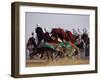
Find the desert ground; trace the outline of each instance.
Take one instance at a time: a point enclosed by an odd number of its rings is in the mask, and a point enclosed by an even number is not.
[[[89,64],[89,58],[84,57],[86,58],[82,57],[67,57],[66,55],[66,57],[56,60],[51,61],[53,60],[46,61],[48,60],[44,59],[46,60],[36,60],[32,59],[30,60],[26,60],[26,67],[33,67],[42,66],[40,67],[45,66],[59,66],[63,65],[61,66],[68,65],[76,65]]]

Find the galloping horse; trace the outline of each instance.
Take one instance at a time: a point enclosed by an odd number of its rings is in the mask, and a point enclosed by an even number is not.
[[[44,33],[41,27],[38,27],[34,30],[36,30],[36,32],[38,40],[37,45],[34,38],[33,37],[29,38],[27,45],[27,49],[28,49],[30,53],[29,57],[30,56],[32,59],[34,55],[40,54],[42,56],[38,57],[41,59],[45,56],[43,55],[47,55],[45,57],[49,58],[47,59],[51,58],[53,60],[54,59],[53,55],[55,54],[59,55],[58,54],[60,55],[60,52],[58,51],[56,51],[52,49],[44,47],[41,47],[40,45],[42,42],[43,39],[45,43],[46,42],[50,41],[51,38],[50,37],[47,33]],[[47,38],[47,36],[48,36],[48,37]],[[56,57],[57,57],[57,56],[56,55]]]
[[[37,45],[35,41],[34,37],[30,37],[26,45],[26,49],[30,50],[29,51],[29,55],[31,59],[33,56],[33,48],[37,48]],[[33,36],[33,33],[32,34]]]
[[[84,45],[85,51],[85,56],[89,56],[89,49],[90,43],[89,39],[88,34],[86,34],[84,33],[81,37],[82,41],[83,40],[85,47]]]
[[[64,30],[60,28],[53,28],[51,32],[53,37],[54,35],[56,39],[60,38],[62,42],[66,41],[69,42],[69,43],[75,50],[76,51],[71,54],[76,55],[79,54],[79,50],[77,46],[75,45],[74,44],[78,37],[76,37],[69,31],[64,32]],[[68,50],[68,49],[63,48],[64,50],[63,49],[64,53],[69,51]],[[74,53],[75,53],[76,54],[74,54]]]
[[[53,28],[51,32],[52,35],[50,36],[55,36],[57,40],[59,37],[62,41],[65,40],[66,40],[67,36],[63,29],[59,28]]]
[[[41,27],[37,27],[35,30],[35,31],[37,35],[38,40],[37,45],[38,48],[40,44],[43,39],[45,39],[45,36],[43,31]]]

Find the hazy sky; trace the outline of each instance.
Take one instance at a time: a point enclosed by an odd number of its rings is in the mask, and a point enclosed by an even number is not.
[[[58,14],[44,13],[38,13],[30,12],[26,12],[25,15],[25,37],[26,43],[27,41],[31,35],[32,32],[36,33],[35,32],[36,24],[40,24],[43,29],[44,29],[44,26],[46,28],[48,32],[50,32],[52,28],[56,27],[60,28],[58,27],[65,29],[63,30],[68,30],[72,31],[73,27],[75,30],[80,29],[81,32],[83,28],[86,28],[88,31],[89,33],[89,25],[90,27],[89,22],[89,15],[81,15],[77,14],[79,15],[73,14]]]

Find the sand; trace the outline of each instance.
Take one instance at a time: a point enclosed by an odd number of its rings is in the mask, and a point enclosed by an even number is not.
[[[43,60],[38,59],[40,60],[33,60],[35,59],[30,60],[26,60],[26,67],[36,67],[49,66],[62,66],[66,65],[64,66],[69,65],[76,65],[89,64],[89,58],[85,58],[73,57],[63,57],[65,58],[60,58],[52,61],[52,60],[47,61],[47,59]]]

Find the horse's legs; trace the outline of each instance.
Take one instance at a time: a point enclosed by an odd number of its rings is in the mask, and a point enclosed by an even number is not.
[[[53,56],[54,52],[52,51],[50,51],[52,62],[54,59],[54,54]]]
[[[55,59],[60,58],[61,58],[61,54],[58,50],[56,53]]]
[[[35,53],[34,50],[30,51],[30,55],[29,53],[30,59],[34,58],[34,57],[37,53],[36,51]]]
[[[38,48],[39,46],[42,41],[42,39],[38,39],[37,46]]]
[[[33,57],[33,53],[30,53],[29,55],[31,60]]]
[[[47,52],[49,51],[46,52],[47,58],[47,62],[48,62],[50,58],[49,55],[51,55]]]
[[[41,51],[41,55],[40,59],[42,59],[44,57],[44,53],[42,52]]]
[[[32,43],[35,49],[36,47],[37,49],[37,45],[34,39]]]

